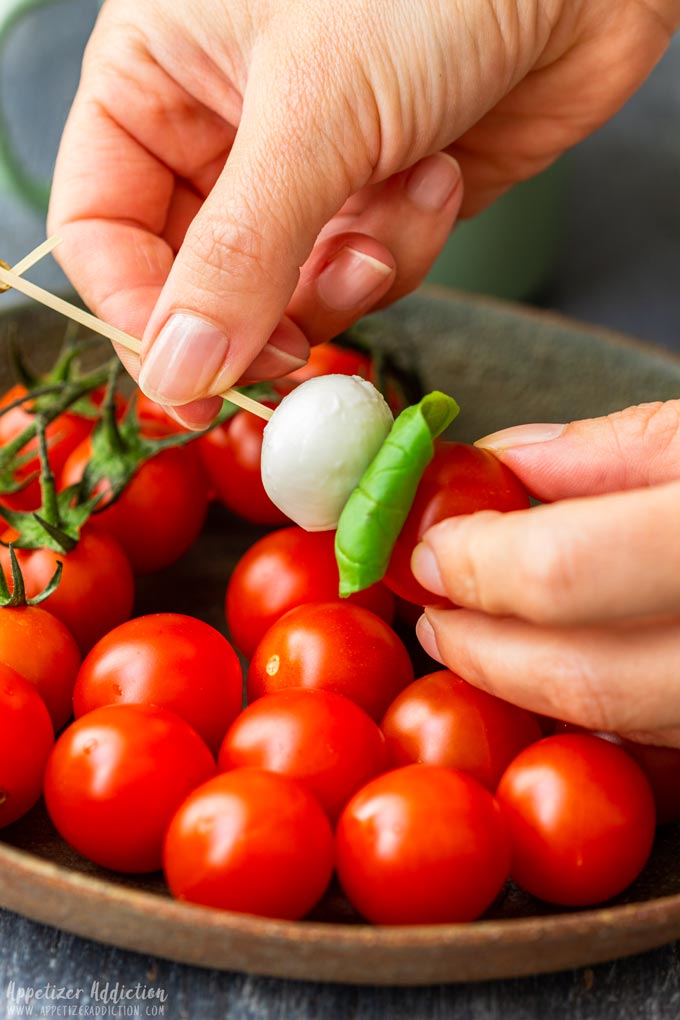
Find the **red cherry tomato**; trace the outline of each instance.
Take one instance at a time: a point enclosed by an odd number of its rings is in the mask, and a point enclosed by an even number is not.
[[[248,673],[248,701],[292,687],[301,687],[327,690],[348,697],[378,722],[397,693],[413,680],[413,668],[405,646],[391,628],[381,619],[366,609],[346,603],[308,603],[292,609],[271,626],[256,649]]]
[[[83,654],[87,653],[100,637],[131,616],[134,599],[134,581],[129,561],[115,538],[104,530],[89,524],[82,529],[77,546],[69,553],[58,553],[48,549],[28,550],[15,550],[23,573],[27,597],[31,598],[46,588],[59,562],[63,565],[60,583],[54,593],[48,597],[42,605],[65,624],[75,638]],[[7,550],[1,550],[0,562],[8,579],[11,577]],[[14,539],[16,533],[12,531],[3,536],[3,541]]]
[[[46,430],[50,461],[53,472],[58,475],[69,455],[91,432],[93,422],[76,414],[66,412],[47,425]],[[14,510],[35,510],[41,506],[41,491],[37,475],[40,469],[37,439],[33,439],[25,447],[21,454],[34,453],[21,467],[16,476],[22,480],[36,476],[27,486],[13,494],[1,494],[0,499],[4,505]],[[21,433],[25,428],[34,423],[35,419],[28,409],[32,402],[14,408],[0,416],[0,447],[4,447]],[[15,385],[0,400],[0,410],[28,393],[23,385]]]
[[[188,550],[198,536],[205,520],[208,503],[207,482],[197,452],[189,447],[174,447],[162,451],[141,465],[124,491],[114,504],[96,512],[93,518],[94,523],[114,536],[126,554],[135,573],[142,574],[153,572],[170,565]],[[92,452],[92,441],[88,438],[70,454],[61,476],[61,488],[79,483]],[[143,434],[149,436],[164,435],[168,430],[154,422],[144,423]],[[96,491],[104,491],[107,483],[103,483]]]
[[[381,726],[386,738],[388,753],[393,767],[415,763],[421,763],[458,769],[470,775],[493,792],[506,766],[526,746],[541,739],[542,735],[538,722],[531,713],[475,688],[448,670],[441,670],[417,680],[401,692],[387,710]]]
[[[454,770],[424,765],[413,765],[388,772],[373,780],[353,797],[340,817],[336,833],[336,866],[342,887],[355,908],[370,921],[381,924],[429,924],[469,921],[479,916],[495,899],[509,874],[510,854],[508,834],[498,803],[488,791],[469,776]]]
[[[546,738],[524,749],[509,766],[499,784],[497,795],[509,824],[513,849],[512,876],[525,890],[543,900],[567,906],[584,906],[607,900],[624,890],[640,873],[651,851],[655,825],[655,808],[650,786],[639,767],[624,751],[610,743],[588,735],[566,734]]]
[[[0,829],[24,815],[38,800],[41,794],[45,765],[54,741],[54,732],[49,713],[35,686],[13,669],[0,663]]]
[[[190,792],[215,773],[215,762],[203,740],[182,718],[164,709],[143,705],[118,704],[98,709],[72,723],[58,740],[49,758],[45,775],[45,798],[50,817],[61,836],[80,853],[101,866],[124,872],[148,872],[160,869],[164,834],[175,811]]]
[[[357,705],[346,698],[328,691],[291,688],[259,699],[242,712],[228,731],[219,754],[218,765],[223,771],[244,766],[252,766],[287,775],[302,782],[316,798],[332,820],[336,818],[351,795],[370,779],[387,768],[385,740],[376,723]]]
[[[530,505],[528,494],[514,474],[489,452],[464,444],[443,442],[438,444],[433,459],[424,472],[414,502],[394,548],[384,582],[400,597],[421,606],[433,604],[439,600],[415,580],[410,567],[411,553],[426,531],[436,523],[450,517],[486,509],[509,511],[526,508]]]
[[[123,703],[153,704],[172,710],[188,722],[201,736],[214,753],[218,752],[223,736],[241,708],[243,683],[240,663],[229,642],[216,630],[201,620],[178,614],[163,613],[139,617],[124,623],[104,636],[87,655],[78,674],[73,697],[74,711],[76,718],[104,705]]]
[[[222,774],[200,786],[183,803],[170,823],[164,845],[163,866],[170,891],[177,898],[218,908],[277,918],[295,920],[307,914],[323,895],[331,877],[333,866],[333,840],[330,824],[318,803],[302,785],[286,776],[247,767]]]
[[[270,500],[264,489],[261,478],[261,459],[262,437],[266,422],[247,411],[239,411],[229,420],[198,439],[196,444],[211,486],[217,497],[228,509],[249,521],[262,524],[280,524],[288,522],[288,518]]]
[[[236,645],[247,658],[251,657],[258,643],[271,625],[289,610],[303,603],[338,600],[339,577],[334,548],[335,532],[307,532],[297,526],[271,532],[251,546],[237,564],[229,580],[226,597],[226,614],[229,631]],[[363,606],[391,623],[394,615],[394,599],[391,592],[380,583],[349,597],[348,602]]]
[[[680,820],[680,749],[676,748],[638,743],[609,732],[592,732],[591,735],[607,740],[621,747],[636,761],[649,781],[655,801],[657,826]],[[587,733],[591,732],[575,724],[558,721],[554,726],[554,733]]]
[[[346,348],[331,342],[323,342],[312,347],[307,364],[286,376],[274,381],[277,391],[287,395],[294,387],[311,378],[331,374],[355,375],[369,380],[372,376],[371,357],[366,353]]]
[[[72,694],[81,659],[80,653],[75,640],[64,624],[52,614],[38,606],[6,607],[0,609],[0,661],[15,670],[36,687],[50,714],[54,730],[59,731],[72,716]]]

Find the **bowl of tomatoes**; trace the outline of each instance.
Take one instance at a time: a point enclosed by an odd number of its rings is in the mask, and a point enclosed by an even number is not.
[[[93,368],[65,384],[77,388],[88,371],[91,386],[37,434],[24,433],[65,381],[43,381],[35,399],[3,369],[5,399],[0,404],[0,481],[5,587],[0,614],[0,906],[110,944],[201,965],[284,977],[377,984],[419,984],[521,975],[592,963],[648,949],[680,935],[680,752],[635,747],[563,727],[478,691],[428,658],[415,641],[414,624],[425,596],[408,571],[410,551],[424,529],[442,517],[488,507],[509,510],[528,505],[527,495],[492,456],[468,445],[477,437],[509,425],[604,414],[636,402],[671,398],[680,385],[680,360],[632,341],[515,306],[433,290],[410,297],[369,326],[371,349],[323,345],[304,374],[343,372],[383,381],[387,399],[398,406],[415,380],[455,395],[463,410],[427,468],[384,581],[341,601],[332,534],[303,532],[269,502],[258,473],[263,424],[239,410],[204,436],[190,437],[141,394],[133,404]],[[5,317],[34,366],[52,366],[64,325],[50,312],[22,308]],[[263,398],[275,400],[302,380],[292,378]],[[51,456],[50,482],[38,473]]]

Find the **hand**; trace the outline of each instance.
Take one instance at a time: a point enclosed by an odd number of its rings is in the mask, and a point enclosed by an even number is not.
[[[680,745],[680,400],[630,408],[607,417],[566,425],[528,425],[506,430],[480,440],[479,445],[493,451],[545,505],[506,514],[489,511],[445,521],[431,528],[413,554],[414,573],[423,586],[465,608],[454,610],[427,610],[417,629],[425,650],[471,683],[526,708],[596,730],[613,731],[644,742]]]
[[[370,309],[394,300],[420,283],[451,230],[462,200],[461,170],[466,183],[465,212],[477,211],[517,180],[534,174],[614,112],[650,71],[680,20],[679,0],[393,0],[290,0],[274,3],[263,0],[107,0],[85,55],[82,79],[58,157],[49,222],[50,230],[64,235],[61,263],[86,302],[106,320],[144,339],[140,383],[148,395],[174,406],[188,405],[178,415],[196,428],[208,423],[220,405],[212,396],[237,381],[282,374],[302,364],[312,343],[333,335]],[[119,353],[134,376],[140,373],[135,358]]]

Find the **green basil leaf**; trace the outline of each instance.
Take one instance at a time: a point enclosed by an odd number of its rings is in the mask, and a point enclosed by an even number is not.
[[[405,409],[398,417],[382,446],[353,491],[341,514],[336,534],[335,549],[340,577],[339,595],[346,597],[381,580],[387,569],[393,548],[411,507],[422,475],[434,454],[434,439],[442,433],[459,413],[459,406],[453,398],[437,390],[425,396],[420,402]]]

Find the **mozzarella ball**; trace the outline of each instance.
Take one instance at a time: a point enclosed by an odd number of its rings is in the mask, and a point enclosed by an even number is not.
[[[307,531],[322,531],[336,528],[343,507],[390,431],[393,421],[392,413],[379,391],[369,382],[357,376],[329,375],[311,378],[289,393],[277,407],[264,430],[261,463],[263,485],[272,502],[296,523]]]

